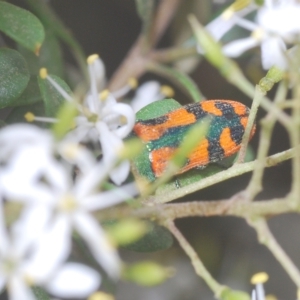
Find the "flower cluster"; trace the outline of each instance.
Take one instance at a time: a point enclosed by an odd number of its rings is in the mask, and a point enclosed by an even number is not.
[[[65,297],[82,297],[98,288],[100,281],[100,275],[89,267],[76,263],[65,263],[70,253],[72,233],[74,229],[86,243],[94,257],[108,274],[114,279],[118,278],[120,271],[120,261],[116,251],[109,242],[103,230],[91,213],[98,210],[120,203],[137,193],[133,184],[128,184],[121,187],[105,191],[100,188],[110,171],[106,164],[102,161],[96,161],[88,149],[70,140],[55,141],[49,131],[30,125],[12,125],[1,130],[0,135],[1,155],[0,184],[2,201],[22,203],[23,208],[19,218],[7,231],[3,211],[3,203],[0,207],[0,279],[1,287],[7,286],[11,295],[11,299],[33,299],[28,285],[41,285],[54,294]]]
[[[91,84],[83,103],[77,102],[42,69],[42,74],[67,101],[72,101],[78,109],[78,114],[75,119],[76,127],[59,140],[55,139],[52,132],[29,124],[8,126],[0,130],[0,251],[0,289],[7,288],[10,299],[34,300],[31,286],[40,286],[52,294],[61,297],[82,298],[97,290],[101,282],[101,276],[96,270],[82,264],[67,262],[71,251],[72,235],[75,230],[83,239],[94,258],[108,275],[114,280],[120,276],[121,263],[117,252],[106,236],[104,231],[92,213],[120,203],[136,195],[137,191],[133,183],[121,185],[129,174],[129,162],[118,157],[119,152],[123,145],[123,139],[131,132],[135,119],[134,110],[127,104],[117,102],[115,98],[128,92],[131,87],[127,86],[114,94],[103,89],[105,78],[105,68],[98,56],[94,55],[87,58]],[[150,82],[143,85],[134,99],[135,105],[164,98],[159,85],[155,82]],[[21,205],[22,209],[19,217],[9,227],[4,212],[9,205]],[[91,143],[97,143],[102,151],[102,160],[97,159],[88,146]],[[104,188],[108,177],[118,186],[111,189]],[[148,93],[148,99],[143,91]]]
[[[235,26],[239,26],[251,32],[249,37],[239,39],[228,43],[223,46],[223,50],[224,54],[230,57],[237,57],[253,47],[260,46],[261,50],[261,61],[264,69],[268,69],[274,66],[284,70],[288,67],[289,59],[292,51],[286,51],[292,46],[297,47],[300,37],[300,24],[299,20],[300,10],[300,5],[298,1],[294,0],[265,0],[261,6],[251,3],[247,5],[248,3],[242,0],[237,0],[234,4],[224,11],[221,15],[206,26],[207,29],[216,40],[220,40],[229,30]],[[256,11],[256,16],[254,21],[249,20],[246,16],[252,11]]]

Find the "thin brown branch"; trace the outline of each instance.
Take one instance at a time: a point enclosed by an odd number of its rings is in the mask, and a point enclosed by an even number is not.
[[[258,238],[260,243],[264,244],[279,262],[297,286],[300,289],[300,272],[293,262],[278,243],[269,228],[266,221],[260,218],[253,220],[248,220],[250,224],[257,232]]]
[[[177,9],[180,2],[180,0],[162,0],[158,8],[154,23],[152,38],[150,46],[145,53],[145,37],[142,35],[139,36],[136,41],[131,48],[123,61],[113,75],[108,85],[108,89],[113,91],[118,89],[124,86],[129,78],[132,77],[138,78],[145,72],[147,63],[149,62],[149,55],[161,37],[164,33],[166,29]]]
[[[162,0],[160,3],[155,19],[152,38],[152,46],[155,46],[160,39],[164,33],[169,24],[177,10],[181,0]]]
[[[205,267],[203,263],[193,248],[185,238],[179,230],[178,230],[173,221],[169,221],[165,223],[166,228],[167,227],[177,240],[184,251],[190,259],[193,266],[197,275],[201,277],[211,289],[214,293],[216,297],[218,297],[227,289],[229,289],[227,287],[218,283],[211,275]]]

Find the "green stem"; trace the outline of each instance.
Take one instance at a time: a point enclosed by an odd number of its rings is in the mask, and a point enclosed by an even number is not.
[[[242,139],[241,148],[238,155],[237,162],[235,163],[240,163],[244,162],[245,157],[249,140],[250,138],[252,129],[255,122],[256,114],[257,116],[257,111],[261,101],[263,94],[260,89],[259,86],[256,86],[255,91],[254,98],[252,104],[250,113],[248,119],[247,125],[245,129],[245,132]]]
[[[249,184],[247,188],[247,192],[249,199],[253,199],[262,189],[262,178],[264,170],[265,160],[267,156],[271,141],[271,137],[276,120],[276,118],[273,112],[269,112],[265,118],[261,122],[261,128],[259,144],[258,153],[257,158],[252,177]],[[274,103],[279,104],[283,102],[285,98],[287,92],[287,88],[285,82],[281,82],[278,88],[275,98]]]
[[[149,203],[164,203],[169,202],[192,193],[226,180],[243,174],[252,171],[256,165],[256,161],[252,161],[247,163],[237,164],[226,170],[205,178],[198,182],[193,183],[187,186],[169,192],[165,194],[157,194],[153,196],[148,197],[145,201]],[[294,154],[293,148],[288,150],[284,151],[268,157],[265,162],[264,167],[269,167],[274,166],[281,162],[292,158]]]
[[[300,100],[300,88],[299,86],[300,78],[298,74],[298,70],[296,70],[291,74],[295,76],[294,80],[295,84],[293,90],[293,98],[294,106],[292,112],[292,123],[293,125],[289,132],[291,146],[295,148],[295,155],[292,160],[292,183],[291,192],[294,196],[294,199],[298,199],[293,203],[296,207],[300,205],[300,147],[300,106],[298,105]]]

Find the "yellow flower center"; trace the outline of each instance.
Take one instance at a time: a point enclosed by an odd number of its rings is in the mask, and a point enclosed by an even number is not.
[[[65,194],[61,199],[59,203],[59,209],[67,212],[75,210],[75,207],[76,209],[78,205],[76,200],[74,196],[70,194]]]

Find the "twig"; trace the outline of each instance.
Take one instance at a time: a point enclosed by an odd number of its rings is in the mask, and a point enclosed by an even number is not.
[[[272,132],[276,121],[276,118],[273,112],[269,112],[265,118],[261,122],[261,128],[259,144],[257,159],[252,177],[249,183],[247,188],[247,192],[249,199],[253,199],[262,189],[262,178],[264,170],[264,164],[270,145]],[[279,86],[275,97],[274,104],[279,104],[283,102],[285,98],[287,91],[286,82],[281,82]]]
[[[205,178],[198,182],[196,182],[178,189],[163,194],[159,194],[152,196],[148,197],[145,201],[151,203],[164,203],[169,202],[202,189],[211,186],[215,184],[251,171],[255,168],[256,160],[251,162],[235,165],[228,169],[215,174],[211,176]],[[269,167],[277,165],[279,163],[289,159],[293,156],[294,150],[290,149],[285,151],[278,153],[267,158],[265,162],[264,167]]]
[[[258,238],[260,242],[265,245],[280,263],[285,270],[297,286],[300,289],[300,272],[292,261],[278,243],[273,235],[270,230],[266,222],[263,218],[259,218],[254,220],[248,220],[250,224],[257,232]]]
[[[248,119],[248,120],[242,140],[241,147],[240,151],[239,151],[236,163],[240,163],[244,162],[244,161],[246,154],[248,144],[253,126],[254,124],[255,126],[255,120],[257,113],[258,108],[260,104],[263,94],[259,86],[257,85],[255,89],[254,99],[253,100],[250,113]]]
[[[125,85],[129,77],[133,77],[137,78],[141,76],[146,70],[146,66],[149,60],[149,54],[151,53],[152,49],[157,43],[165,31],[168,25],[176,11],[180,0],[165,0],[160,3],[155,19],[151,45],[150,43],[148,50],[145,52],[144,44],[145,38],[143,35],[140,35],[137,40],[129,51],[125,58],[113,75],[108,85],[108,88],[113,91],[118,89]]]
[[[164,0],[160,2],[160,3],[155,19],[153,30],[152,43],[152,47],[154,47],[160,39],[165,31],[177,10],[181,0]]]
[[[199,275],[206,283],[214,293],[216,297],[219,297],[228,287],[225,286],[218,283],[211,275],[207,270],[204,265],[195,251],[175,225],[173,221],[168,221],[165,225],[172,233],[179,243],[182,248],[188,256],[189,257],[197,275]]]

